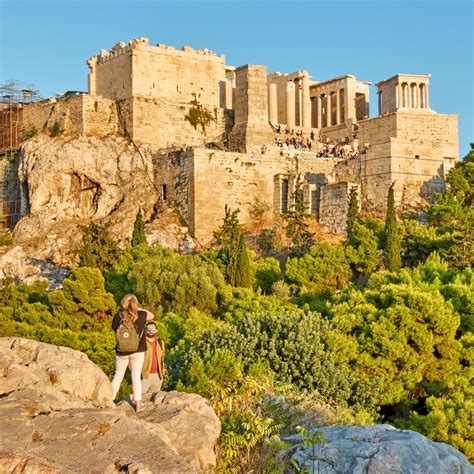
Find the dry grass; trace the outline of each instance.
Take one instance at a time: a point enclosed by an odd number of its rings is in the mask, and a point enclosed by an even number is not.
[[[110,431],[111,427],[110,423],[104,422],[103,422],[99,424],[99,425],[95,438],[98,438],[105,435],[106,433]]]

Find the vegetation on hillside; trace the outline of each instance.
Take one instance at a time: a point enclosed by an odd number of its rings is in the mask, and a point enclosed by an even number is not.
[[[472,438],[473,386],[474,275],[472,265],[474,150],[448,174],[449,189],[427,208],[428,226],[407,217],[399,221],[394,213],[393,186],[389,190],[386,223],[358,212],[356,189],[350,192],[347,239],[341,243],[319,242],[308,228],[304,202],[297,183],[294,206],[286,216],[289,246],[276,245],[276,229],[261,229],[258,241],[261,252],[250,249],[238,219],[239,210],[226,208],[224,219],[209,250],[199,255],[181,255],[169,249],[148,246],[144,238],[142,215],[138,214],[130,245],[120,251],[106,229],[93,223],[85,229],[82,245],[76,250],[79,265],[64,282],[61,290],[47,291],[45,282],[18,285],[3,279],[0,289],[0,335],[18,335],[82,350],[110,376],[114,361],[114,337],[109,324],[123,294],[134,292],[145,307],[156,314],[159,333],[168,345],[166,388],[198,393],[209,399],[222,421],[218,470],[222,472],[282,472],[283,466],[273,454],[282,447],[281,437],[307,425],[386,422],[418,431],[435,440],[448,442],[474,460],[474,443]]]

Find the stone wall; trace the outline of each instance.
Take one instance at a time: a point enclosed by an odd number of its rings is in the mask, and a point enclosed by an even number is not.
[[[236,69],[235,73],[236,83],[233,102],[234,108],[234,126],[229,137],[229,143],[230,149],[241,152],[260,151],[262,145],[268,145],[273,144],[274,136],[268,121],[268,101],[267,68],[263,66],[246,65]]]
[[[87,94],[77,94],[69,97],[23,105],[23,126],[27,130],[35,128],[40,132],[49,132],[57,121],[63,133],[74,135],[88,135],[102,137],[119,133],[119,122],[115,102],[111,100],[98,97],[93,97]]]
[[[394,113],[359,122],[359,144],[363,147],[367,145],[367,153],[360,154],[360,175],[362,179],[362,193],[365,206],[370,210],[385,211],[388,188],[395,180],[395,199],[401,210],[414,210],[420,207],[435,193],[444,189],[444,178],[447,172],[458,161],[457,142],[457,116],[436,114],[429,111],[400,111]]]
[[[229,126],[229,115],[225,113],[226,103],[232,102],[225,94],[232,94],[232,88],[227,86],[225,58],[207,50],[198,51],[186,46],[180,50],[164,45],[150,46],[146,37],[133,40],[126,46],[122,43],[117,44],[109,51],[102,51],[100,55],[92,57],[88,63],[91,69],[89,84],[89,92],[94,95],[127,102],[131,112],[127,117],[127,128],[136,143],[152,143],[163,147],[176,146],[201,145],[206,141],[223,141]],[[197,102],[210,112],[214,119],[203,133],[199,126],[197,130],[185,120],[185,116],[193,106],[193,102]]]
[[[273,207],[275,213],[280,212],[281,194],[286,189],[288,193],[285,199],[290,201],[295,175],[301,174],[310,197],[318,200],[318,190],[323,183],[332,182],[334,166],[337,160],[329,158],[317,158],[313,156],[299,156],[292,158],[278,154],[250,154],[194,149],[192,158],[193,162],[192,168],[192,201],[190,205],[192,209],[189,222],[191,231],[204,243],[211,239],[214,231],[221,225],[226,204],[233,209],[240,208],[239,220],[243,223],[251,222],[249,211],[256,198],[263,200]],[[308,202],[308,208],[313,209],[318,208],[319,203]],[[280,187],[283,180],[287,180],[287,188]]]
[[[333,234],[346,235],[346,230],[347,218],[349,203],[349,196],[351,188],[354,187],[358,188],[359,186],[354,183],[348,182],[340,182],[333,184],[326,184],[321,187],[320,192],[319,222],[330,230]]]

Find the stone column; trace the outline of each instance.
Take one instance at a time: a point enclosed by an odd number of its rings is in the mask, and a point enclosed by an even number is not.
[[[340,91],[338,88],[335,93],[336,103],[336,118],[335,125],[339,125],[340,123]]]
[[[412,90],[411,83],[407,83],[407,93],[408,99],[407,106],[408,108],[412,108],[413,107],[412,94]]]
[[[225,106],[228,110],[233,108],[233,99],[234,79],[232,78],[226,78],[225,89]]]
[[[402,83],[403,99],[403,107],[407,108],[408,106],[408,83],[404,83],[403,85]]]
[[[302,126],[309,128],[312,126],[311,121],[311,102],[310,95],[309,76],[303,76],[302,81]]]
[[[317,109],[317,125],[316,123],[317,128],[321,129],[322,127],[322,97],[320,96],[316,96],[318,97],[315,97]]]
[[[277,102],[277,84],[275,83],[269,83],[268,91],[269,103],[269,119],[270,123],[274,125],[278,123]]]
[[[295,85],[293,81],[288,81],[286,84],[286,122],[288,126],[293,127],[295,126]]]
[[[380,90],[377,92],[378,96],[378,115],[382,115],[382,92]]]
[[[417,102],[417,108],[422,108],[421,95],[422,93],[421,88],[421,84],[419,83],[416,84]]]
[[[429,94],[429,88],[428,84],[425,84],[424,88],[425,92],[425,107],[426,109],[430,109]]]
[[[331,111],[332,105],[331,97],[331,93],[330,92],[326,94],[326,126],[328,127],[332,126],[332,115]]]
[[[396,85],[395,91],[396,97],[396,110],[398,110],[402,105],[402,95],[401,86],[398,82]]]

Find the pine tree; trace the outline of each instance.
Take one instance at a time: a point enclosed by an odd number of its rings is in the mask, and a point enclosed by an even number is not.
[[[135,247],[141,244],[146,243],[145,230],[145,224],[142,215],[141,208],[137,214],[135,221],[134,226],[131,242],[132,247]]]
[[[384,250],[384,261],[385,267],[390,271],[395,272],[401,269],[401,245],[400,238],[396,216],[394,194],[394,181],[390,186],[388,193],[387,204],[387,210],[384,234],[385,247]]]
[[[111,237],[107,225],[101,226],[95,223],[91,223],[88,227],[83,227],[83,239],[81,245],[72,252],[79,257],[79,266],[84,267],[99,268],[102,272],[110,269],[117,261],[120,255],[120,251],[116,243]]]
[[[354,224],[359,218],[359,214],[358,193],[357,189],[354,185],[350,190],[349,199],[347,219],[346,229],[348,237],[350,235]]]
[[[302,190],[303,183],[299,174],[296,180],[294,192],[292,194],[293,205],[291,210],[284,216],[287,223],[287,234],[291,241],[293,247],[292,252],[293,255],[301,255],[305,253],[314,242],[313,234],[309,231],[309,227],[306,221],[308,216],[307,209],[307,204],[304,199],[303,188]]]
[[[239,243],[237,253],[237,262],[235,276],[235,286],[241,287],[252,288],[254,283],[254,276],[251,259],[248,251],[244,236],[241,234],[239,239]]]

